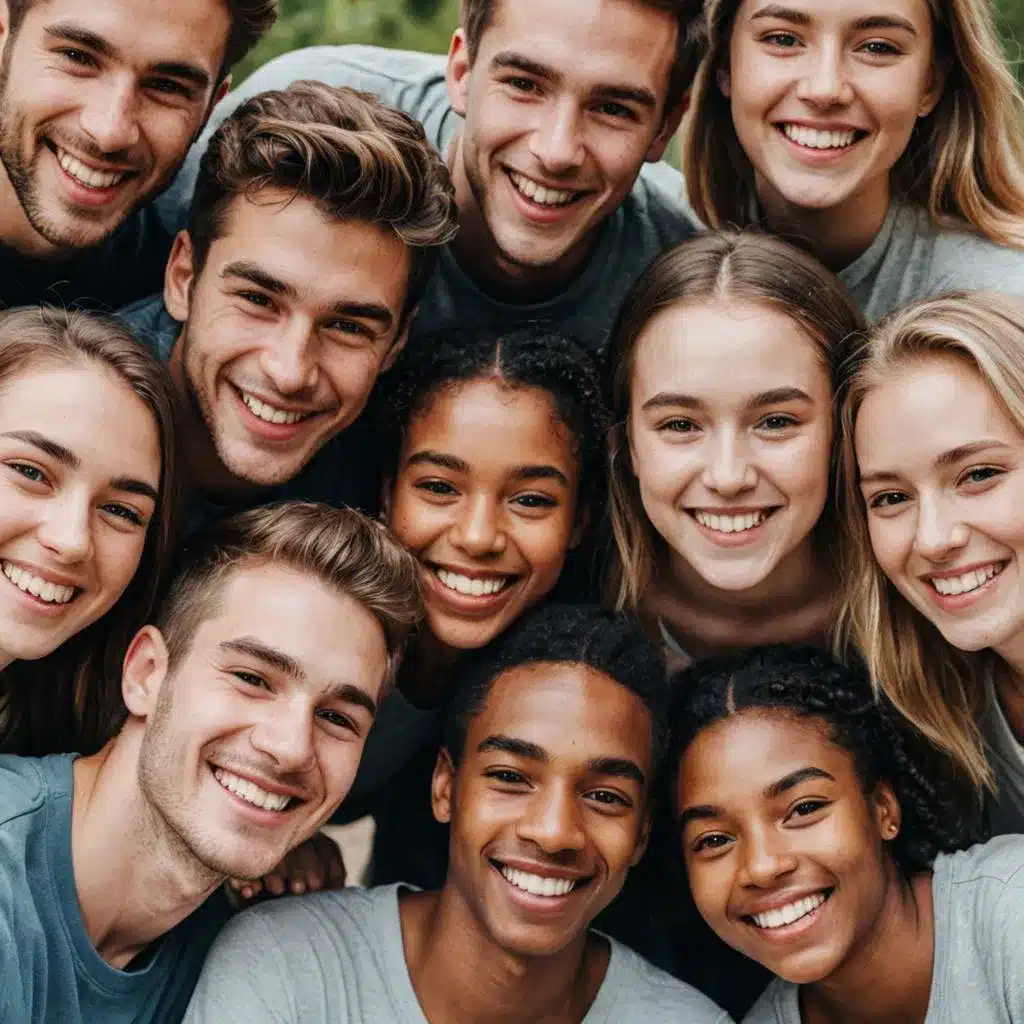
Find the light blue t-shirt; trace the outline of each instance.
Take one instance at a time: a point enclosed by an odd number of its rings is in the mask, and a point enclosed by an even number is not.
[[[59,755],[38,759],[0,755],[0,1021],[4,1024],[168,1024],[182,1019],[209,945],[231,911],[221,891],[136,958],[138,966],[118,971],[103,960],[90,940],[79,904],[72,863],[71,824],[74,755]]]
[[[684,202],[682,176],[665,163],[646,164],[630,194],[601,227],[594,249],[579,277],[561,293],[545,301],[527,305],[508,302],[486,293],[465,274],[446,246],[421,304],[412,330],[417,334],[455,325],[489,325],[499,329],[541,319],[552,321],[595,352],[604,345],[626,292],[652,259],[666,249],[693,235],[698,224]],[[369,46],[346,45],[306,48],[274,59],[253,74],[217,107],[206,131],[194,149],[166,202],[177,203],[181,217],[194,187],[199,158],[213,129],[246,99],[266,90],[283,89],[296,80],[313,79],[370,92],[421,122],[429,139],[444,155],[463,122],[452,109],[445,84],[445,57]]]

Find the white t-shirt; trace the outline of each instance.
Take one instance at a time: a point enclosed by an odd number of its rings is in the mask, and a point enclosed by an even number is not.
[[[986,684],[987,702],[981,723],[981,727],[991,764],[996,777],[998,792],[990,805],[991,823],[995,834],[1024,833],[1024,748],[1013,733],[999,704],[993,683],[990,679]],[[1024,977],[1020,982],[1024,988]]]

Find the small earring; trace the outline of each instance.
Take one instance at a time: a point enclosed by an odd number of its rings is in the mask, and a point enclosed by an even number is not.
[[[887,838],[892,839],[896,837],[899,831],[899,826],[895,823],[889,823],[886,830]]]

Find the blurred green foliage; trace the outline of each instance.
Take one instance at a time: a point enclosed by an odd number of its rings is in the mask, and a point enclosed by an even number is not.
[[[274,30],[238,71],[239,81],[269,58],[299,47],[340,42],[371,43],[384,46],[435,52],[446,52],[451,33],[458,23],[459,0],[281,0],[281,16]],[[1014,63],[1019,78],[1024,79],[1024,0],[996,0],[1009,56]]]

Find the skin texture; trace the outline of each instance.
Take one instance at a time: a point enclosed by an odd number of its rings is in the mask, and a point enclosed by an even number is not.
[[[647,839],[647,793],[652,769],[650,719],[641,699],[610,678],[585,666],[541,663],[510,669],[495,681],[482,711],[469,723],[464,754],[456,769],[445,751],[439,756],[433,782],[434,816],[451,824],[450,869],[442,892],[405,897],[401,908],[410,973],[425,1013],[433,1019],[459,1019],[552,1019],[553,1007],[561,1010],[558,1019],[581,1019],[601,984],[607,965],[607,947],[586,932],[591,920],[619,892],[629,868],[639,860]],[[551,877],[587,879],[565,897],[528,897],[505,880],[495,862]]]
[[[873,551],[880,566],[901,594],[955,646],[968,651],[991,647],[1015,664],[1020,664],[1024,646],[1024,530],[1019,511],[1024,500],[1024,436],[995,396],[966,361],[947,356],[928,356],[909,363],[867,394],[856,421],[855,441]],[[999,568],[999,573],[979,587],[972,578],[969,592],[947,597],[938,593],[935,582],[959,578],[966,571]]]
[[[901,827],[901,810],[889,784],[883,781],[866,793],[849,753],[830,740],[827,723],[811,718],[800,719],[783,710],[751,709],[716,722],[699,733],[677,765],[676,813],[690,886],[699,912],[723,940],[786,980],[801,985],[801,1017],[811,1024],[833,1021],[923,1020],[928,1009],[934,946],[930,872],[905,879],[885,849]],[[750,917],[824,891],[831,894],[817,910],[779,929],[760,928]],[[899,962],[898,973],[888,967]]]
[[[171,368],[183,405],[190,472],[197,486],[215,493],[232,493],[280,484],[296,476],[322,446],[351,424],[363,409],[379,373],[391,365],[406,338],[400,324],[408,284],[409,260],[408,247],[387,230],[364,222],[328,219],[309,200],[267,187],[256,196],[235,198],[228,213],[223,235],[212,243],[203,271],[196,275],[188,233],[179,235],[168,264],[164,299],[171,315],[186,324],[172,354]],[[276,409],[304,417],[293,425],[269,425],[252,413],[240,396],[243,391]]]
[[[91,362],[72,365],[41,364],[4,383],[0,398],[0,561],[5,573],[14,567],[62,587],[75,586],[77,594],[66,604],[46,603],[18,588],[6,575],[0,576],[0,667],[14,660],[42,658],[109,610],[127,587],[139,565],[160,479],[161,460],[157,426],[145,404],[111,372]],[[73,459],[58,458],[66,451]]]
[[[597,229],[629,193],[644,162],[659,160],[683,110],[666,110],[665,103],[675,51],[676,25],[671,14],[628,0],[584,0],[568,5],[536,0],[499,3],[472,62],[462,30],[455,33],[449,55],[448,86],[453,108],[467,120],[450,156],[460,213],[460,233],[453,246],[462,266],[492,289],[525,299],[558,291],[577,275],[593,244]],[[510,170],[548,188],[571,192],[579,196],[568,206],[542,208],[522,197],[511,184]]]
[[[797,0],[774,6],[759,0],[744,0],[738,11],[730,43],[729,68],[719,74],[719,86],[730,101],[736,134],[754,169],[758,194],[772,222],[801,228],[828,265],[842,266],[866,247],[882,223],[890,202],[890,171],[905,150],[917,121],[934,110],[944,83],[944,68],[934,63],[932,17],[926,0]],[[854,143],[830,150],[815,149],[787,139],[780,128],[785,124],[858,133]],[[771,6],[791,13],[766,14]]]
[[[577,541],[578,461],[567,428],[557,419],[551,395],[538,389],[511,388],[493,380],[476,380],[440,391],[412,420],[405,439],[389,501],[388,520],[395,533],[420,561],[429,630],[435,641],[449,648],[464,650],[482,647],[548,594],[558,580],[568,551]],[[460,594],[440,581],[438,568],[477,580],[508,581],[497,594],[476,596]]]
[[[0,101],[0,239],[24,254],[49,255],[95,245],[111,234],[133,212],[168,186],[213,105],[229,83],[217,84],[230,24],[226,3],[197,0],[161,4],[143,0],[104,0],[86,5],[74,0],[51,0],[31,4],[13,39],[4,15],[0,28],[3,68]],[[76,183],[61,167],[54,147],[59,147],[95,171],[128,172],[113,187],[92,188]]]

